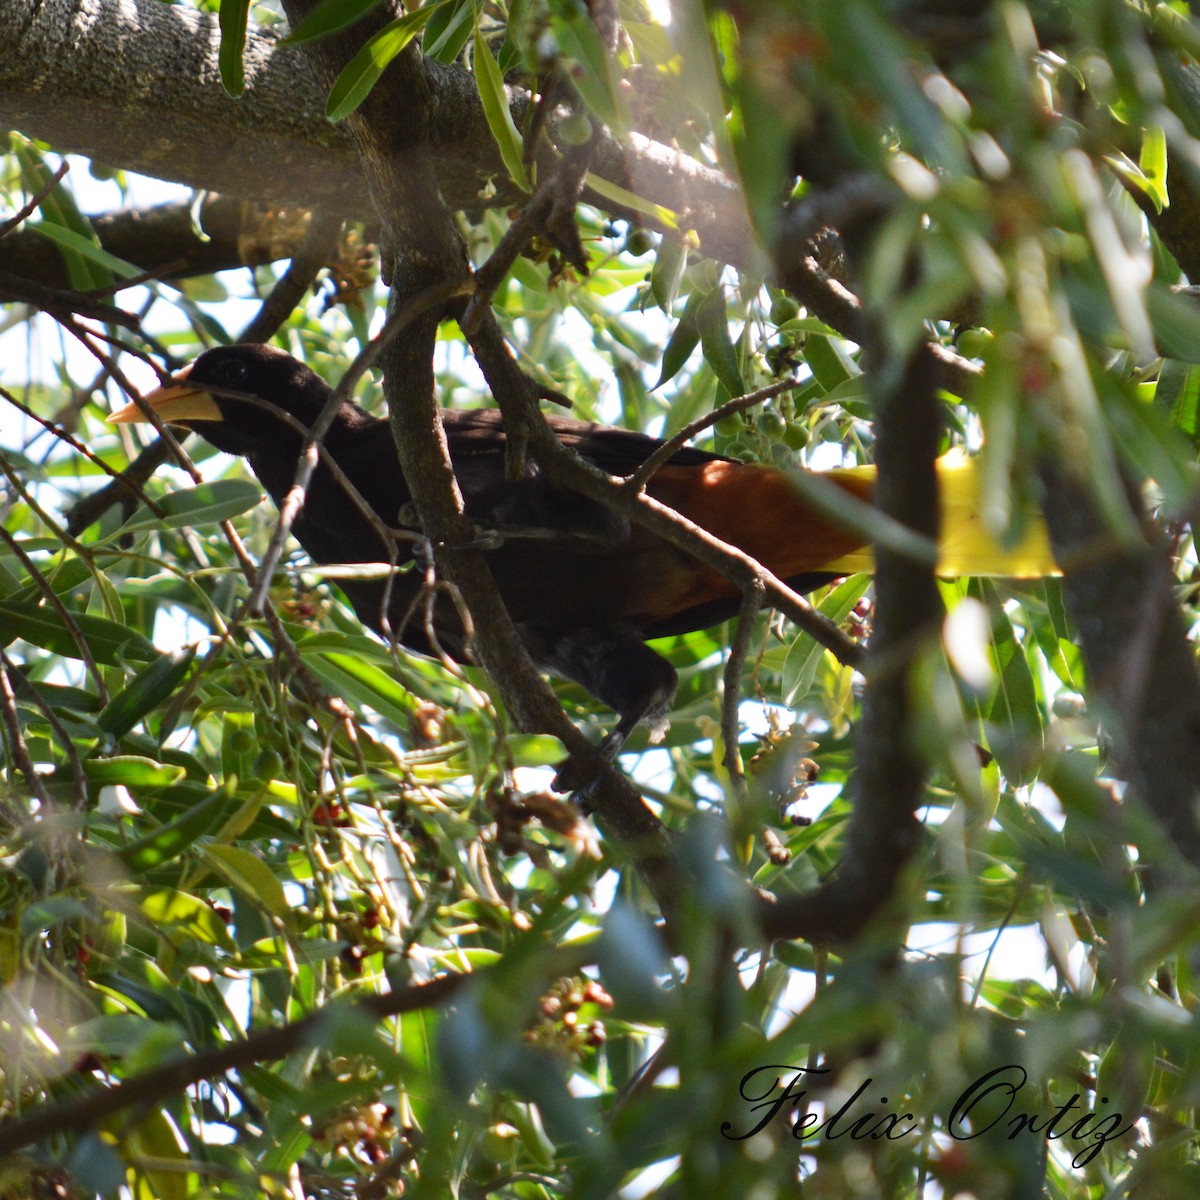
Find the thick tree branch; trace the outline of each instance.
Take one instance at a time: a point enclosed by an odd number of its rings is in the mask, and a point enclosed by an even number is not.
[[[259,209],[255,204],[230,196],[207,195],[198,205],[177,202],[140,209],[128,208],[89,218],[101,247],[113,255],[149,271],[168,266],[158,277],[167,281],[246,266],[245,246],[259,223]],[[0,268],[51,287],[70,287],[70,279],[59,245],[27,225],[0,240]],[[276,247],[278,257],[287,257],[294,248],[279,242]]]
[[[222,91],[217,66],[218,33],[216,15],[150,0],[15,0],[0,7],[0,38],[11,50],[0,62],[0,123],[96,160],[228,195],[288,206],[326,208],[347,217],[372,218],[372,189],[355,150],[348,121],[334,125],[323,116],[330,78],[317,81],[307,69],[303,47],[281,46],[273,33],[251,26],[246,47],[246,93],[234,103]],[[592,150],[592,169],[600,176],[678,214],[674,230],[588,191],[585,197],[613,215],[634,217],[676,236],[693,235],[706,255],[747,266],[756,254],[739,189],[729,177],[635,132],[619,140],[602,131]],[[424,154],[451,209],[479,210],[487,187],[499,188],[486,203],[503,204],[515,198],[482,111],[474,78],[467,70],[430,61],[422,65]],[[520,125],[531,105],[528,92],[511,89],[513,115]],[[401,133],[409,113],[397,108],[378,115]],[[343,45],[361,46],[367,26],[359,22],[343,38]],[[540,169],[549,175],[556,161],[552,148],[542,149]],[[23,270],[29,277],[50,282],[40,271]],[[0,265],[17,272],[18,266],[0,257]],[[552,135],[558,118],[552,114],[548,123]]]
[[[880,545],[876,547],[876,616],[868,661],[862,720],[855,738],[858,766],[854,786],[854,810],[844,854],[833,875],[818,888],[760,910],[762,926],[768,937],[803,937],[813,940],[844,940],[856,936],[890,900],[898,881],[920,843],[920,826],[915,815],[923,797],[926,765],[916,745],[913,724],[913,666],[935,637],[943,608],[932,569]],[[936,394],[937,368],[929,347],[920,345],[900,371],[894,363],[878,362],[869,377],[877,381],[876,410],[878,481],[874,499],[884,513],[935,540],[940,522],[935,467],[941,424]]]
[[[1147,521],[1142,522],[1145,542],[1120,546],[1098,510],[1087,482],[1077,479],[1065,457],[1046,457],[1039,470],[1046,493],[1045,513],[1055,554],[1064,565],[1064,596],[1084,655],[1090,695],[1100,717],[1113,736],[1117,760],[1135,795],[1155,814],[1184,858],[1200,867],[1200,677],[1174,595],[1174,582],[1160,533]]]

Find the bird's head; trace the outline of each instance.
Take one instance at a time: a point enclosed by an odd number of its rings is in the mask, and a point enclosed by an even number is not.
[[[306,428],[312,427],[330,394],[329,386],[307,367],[281,350],[260,343],[211,348],[174,376],[170,382],[147,393],[142,400],[166,423],[194,430],[215,447],[228,453],[246,456],[269,451],[298,438],[295,428],[274,409],[282,410]],[[144,409],[132,402],[109,417],[111,423],[148,422]]]

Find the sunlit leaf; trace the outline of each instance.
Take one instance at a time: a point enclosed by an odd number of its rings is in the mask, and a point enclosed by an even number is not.
[[[59,612],[52,606],[12,600],[0,603],[0,642],[7,643],[18,637],[66,658],[80,658],[81,654],[73,634]],[[123,657],[131,661],[152,662],[159,656],[144,635],[135,628],[85,613],[71,612],[69,616],[96,662],[107,665],[118,665]]]
[[[514,180],[524,191],[530,191],[530,184],[523,161],[523,140],[512,118],[502,76],[481,31],[477,29],[475,34],[473,62],[476,80],[486,119],[506,167]]]
[[[332,88],[326,106],[326,116],[334,122],[342,120],[362,104],[387,67],[405,48],[427,23],[440,4],[430,4],[396,19],[369,39],[362,48],[341,71]]]

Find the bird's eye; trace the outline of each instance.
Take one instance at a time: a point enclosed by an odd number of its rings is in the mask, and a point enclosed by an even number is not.
[[[245,382],[248,372],[246,364],[236,359],[228,359],[219,363],[215,370],[216,382],[223,386],[234,388]]]

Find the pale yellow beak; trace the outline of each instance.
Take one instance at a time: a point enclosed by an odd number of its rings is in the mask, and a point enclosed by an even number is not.
[[[190,365],[176,374],[170,384],[156,388],[143,396],[144,403],[154,411],[164,423],[186,426],[192,421],[221,422],[223,418],[221,411],[212,395],[201,388],[188,385],[186,381],[191,369]],[[149,418],[138,404],[132,402],[108,416],[108,422],[113,424],[147,422]]]

